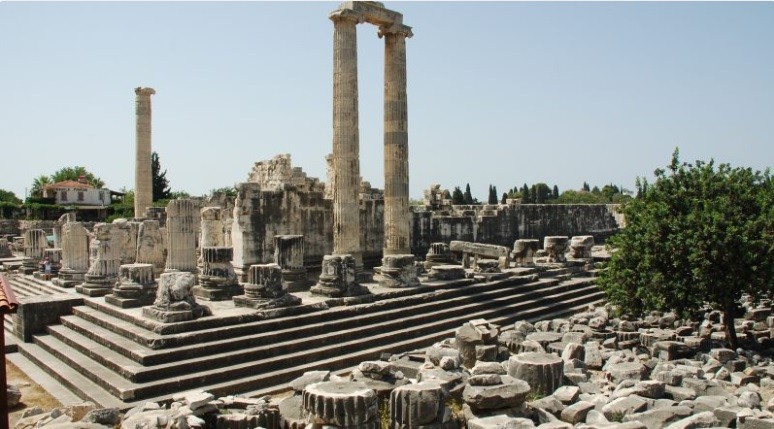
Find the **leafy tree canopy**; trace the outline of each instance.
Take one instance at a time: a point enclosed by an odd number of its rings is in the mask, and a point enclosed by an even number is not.
[[[10,203],[13,204],[17,204],[17,205],[22,203],[21,199],[20,199],[16,196],[14,192],[5,190],[4,189],[0,189],[0,202]]]
[[[104,187],[104,181],[90,172],[85,169],[87,168],[80,166],[75,166],[73,167],[64,167],[48,176],[44,175],[39,176],[34,179],[31,187],[30,196],[34,198],[39,198],[43,196],[43,189],[45,185],[69,180],[76,181],[83,177],[88,183],[96,188],[100,188]]]
[[[771,295],[774,282],[774,185],[768,170],[763,173],[746,168],[733,168],[727,164],[716,165],[712,162],[681,163],[676,149],[667,170],[655,170],[656,181],[645,189],[640,181],[639,197],[623,205],[627,227],[609,241],[616,250],[607,268],[600,273],[599,283],[606,293],[609,301],[627,312],[636,313],[652,310],[674,310],[685,317],[700,310],[705,303],[723,312],[727,338],[733,348],[739,346],[733,324],[738,301],[744,292],[757,297]]]

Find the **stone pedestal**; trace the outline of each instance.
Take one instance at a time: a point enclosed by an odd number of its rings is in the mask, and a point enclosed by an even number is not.
[[[514,242],[513,250],[511,253],[512,258],[517,266],[530,266],[534,265],[534,259],[535,255],[539,249],[539,240],[533,239],[519,239]]]
[[[291,306],[301,304],[301,299],[288,293],[283,289],[282,280],[282,270],[278,264],[261,264],[251,266],[248,272],[248,283],[244,285],[244,295],[234,297],[233,299],[236,306],[248,307],[258,309],[266,309]]]
[[[282,270],[282,284],[284,289],[289,292],[294,292],[306,290],[307,283],[306,270],[304,266],[304,235],[276,235],[274,238],[274,262],[280,266]]]
[[[162,231],[158,220],[145,220],[140,223],[138,232],[137,245],[137,253],[136,262],[142,264],[153,264],[155,277],[164,271],[166,260],[166,251]]]
[[[24,274],[32,274],[39,270],[39,264],[43,257],[43,252],[48,246],[46,235],[42,229],[31,229],[24,232],[24,254],[25,258],[22,263],[22,266],[19,271]]]
[[[449,247],[446,243],[439,242],[441,243],[432,243],[425,259],[424,268],[428,270],[435,266],[453,264],[453,259]]]
[[[54,284],[63,287],[74,287],[84,281],[84,274],[88,271],[89,265],[89,239],[88,232],[81,222],[66,222],[61,228],[62,258],[61,267],[58,274],[58,278],[53,280]]]
[[[192,320],[196,318],[211,315],[211,311],[208,307],[198,304],[191,292],[195,282],[195,276],[189,272],[165,272],[160,277],[156,298],[152,306],[142,308],[142,315],[166,323],[171,323]]]
[[[384,255],[382,262],[382,266],[378,269],[379,273],[375,278],[381,286],[392,288],[398,288],[419,286],[420,284],[417,274],[417,268],[415,264],[415,257],[410,254],[404,254],[402,255]]]
[[[94,237],[90,244],[90,268],[84,276],[84,283],[80,285],[76,286],[76,291],[89,296],[103,296],[109,294],[118,279],[118,271],[120,264],[120,247],[115,245],[114,238],[121,236],[113,224],[100,223],[95,225],[93,233]]]
[[[565,254],[568,249],[569,239],[567,236],[546,236],[544,239],[544,250],[547,252],[548,262],[566,262]]]
[[[202,247],[201,252],[202,260],[199,278],[199,284],[192,289],[192,293],[197,297],[213,301],[226,300],[230,299],[235,296],[242,294],[242,289],[239,284],[236,274],[231,263],[233,256],[233,249],[229,247]]]
[[[569,245],[570,249],[570,254],[572,258],[587,259],[592,257],[591,252],[594,245],[594,236],[574,236],[571,240]]]
[[[151,207],[153,199],[152,178],[152,163],[151,136],[152,132],[151,121],[152,112],[151,105],[151,95],[155,94],[154,88],[147,88],[137,87],[135,89],[136,99],[135,103],[136,117],[136,147],[135,170],[135,200],[134,209],[135,217],[140,218],[146,213],[147,208]]]
[[[110,304],[118,306],[122,308],[131,308],[150,305],[154,302],[156,296],[157,286],[154,276],[154,266],[150,264],[134,263],[136,264],[129,264],[121,265],[119,269],[119,281],[113,289],[112,294],[105,296],[105,301]]]
[[[167,215],[166,231],[167,235],[167,258],[165,271],[185,271],[193,273],[197,272],[196,238],[199,222],[198,207],[195,201],[188,199],[178,199],[169,202],[166,209]]]
[[[325,255],[322,262],[322,271],[317,284],[310,289],[312,293],[331,297],[354,296],[370,293],[370,291],[357,283],[356,272],[356,263],[352,255]]]

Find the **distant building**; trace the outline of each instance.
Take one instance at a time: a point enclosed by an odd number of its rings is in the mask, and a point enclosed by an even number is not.
[[[44,198],[54,198],[57,205],[68,206],[106,206],[111,204],[111,191],[106,188],[97,189],[86,181],[85,177],[81,177],[76,181],[72,180],[62,181],[44,186]]]

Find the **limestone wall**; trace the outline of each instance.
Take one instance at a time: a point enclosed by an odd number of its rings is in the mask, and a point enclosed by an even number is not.
[[[515,240],[527,238],[539,239],[551,235],[594,235],[598,242],[604,241],[609,235],[622,226],[623,217],[616,212],[617,205],[566,205],[515,204],[511,205],[449,206],[439,209],[415,208],[412,218],[412,252],[417,255],[424,255],[432,242],[449,242],[453,240],[459,240],[512,246]]]

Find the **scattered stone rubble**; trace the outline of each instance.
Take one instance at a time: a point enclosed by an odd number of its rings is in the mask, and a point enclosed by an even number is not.
[[[774,321],[770,307],[756,307],[750,302],[745,302],[746,314],[736,328],[749,347],[732,350],[724,347],[719,313],[708,312],[703,323],[681,320],[669,313],[654,313],[643,319],[613,318],[609,308],[592,308],[569,318],[517,323],[502,327],[481,319],[469,321],[455,331],[455,336],[422,350],[394,355],[383,354],[381,360],[363,362],[344,377],[325,371],[309,371],[290,383],[291,394],[280,399],[231,396],[218,398],[202,390],[176,395],[168,406],[148,402],[126,412],[119,423],[117,410],[99,410],[89,404],[51,411],[30,410],[17,425],[17,429],[32,427],[83,428],[120,427],[125,429],[258,428],[274,429],[325,428],[468,428],[615,429],[774,428],[774,364],[771,359],[771,333]]]

